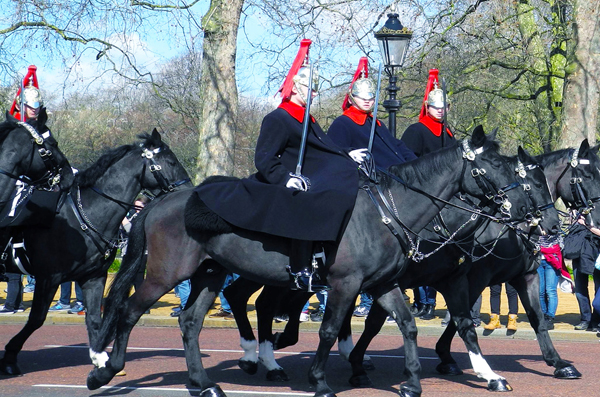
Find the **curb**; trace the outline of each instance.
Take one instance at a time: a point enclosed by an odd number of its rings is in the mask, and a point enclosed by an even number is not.
[[[552,341],[587,342],[596,342],[600,341],[595,332],[579,331],[573,330],[571,324],[556,324],[556,329],[549,331]],[[503,339],[536,340],[536,335],[528,323],[519,323],[518,331],[509,335],[505,328],[492,331],[487,331],[480,327],[476,329],[478,336],[481,340],[488,339]],[[49,313],[43,325],[85,325],[85,316],[65,313]],[[177,318],[161,315],[145,314],[135,326],[158,327],[179,327]],[[437,337],[441,336],[445,328],[441,327],[436,320],[435,325],[429,322],[417,320],[418,336],[430,336]],[[205,317],[203,328],[237,329],[235,320]],[[0,324],[26,324],[30,311],[0,316]],[[318,332],[322,323],[309,321],[300,324],[300,331],[307,332]],[[385,323],[380,333],[387,335],[402,335],[395,323]],[[364,319],[353,319],[351,324],[354,335],[359,335],[364,329]],[[282,331],[287,323],[273,323],[273,331]],[[254,331],[258,327],[255,315],[249,319]]]

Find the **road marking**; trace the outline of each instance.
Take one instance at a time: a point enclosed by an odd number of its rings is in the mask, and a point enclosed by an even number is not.
[[[132,347],[128,346],[127,350],[157,351],[184,351],[184,348],[158,348],[136,347]],[[201,349],[201,352],[224,353],[239,353],[244,354],[243,350],[208,349],[207,349]],[[276,351],[273,353],[280,355],[306,355],[313,356],[317,354],[314,352],[284,352]],[[88,346],[55,345],[45,345],[44,348],[70,348],[89,349]],[[381,355],[369,353],[369,357],[388,358],[406,358],[402,355]],[[438,357],[419,357],[419,359],[430,360],[438,360]],[[329,356],[339,356],[340,354],[332,351]]]
[[[103,386],[99,389],[104,389],[112,392],[116,392],[126,390],[158,391],[168,391],[190,393],[203,391],[200,389],[176,388],[144,387],[129,387],[107,386]],[[262,395],[285,396],[313,396],[312,393],[275,392],[257,391],[224,390],[222,390],[227,394],[239,394]],[[87,389],[87,386],[77,385],[42,384],[34,384],[33,387],[57,388],[80,389]]]

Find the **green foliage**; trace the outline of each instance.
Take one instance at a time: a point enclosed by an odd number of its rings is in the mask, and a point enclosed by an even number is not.
[[[108,272],[111,273],[117,273],[120,268],[122,260],[120,257],[120,255],[117,255],[117,256],[109,268]]]

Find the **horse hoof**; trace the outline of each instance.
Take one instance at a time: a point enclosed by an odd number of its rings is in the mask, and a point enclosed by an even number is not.
[[[456,376],[461,375],[464,373],[463,372],[456,363],[451,363],[447,364],[443,363],[439,363],[436,369],[440,374],[451,376]]]
[[[505,379],[493,379],[488,382],[488,389],[489,391],[500,392],[505,392],[512,391],[513,389],[508,383]]]
[[[327,392],[329,393],[321,394],[315,394],[315,396],[313,397],[337,397],[336,394],[335,394],[331,392]]]
[[[88,375],[87,380],[87,388],[90,390],[95,390],[109,383],[114,376],[112,370],[109,370],[107,366],[103,368],[96,368],[91,371]]]
[[[202,397],[227,397],[226,395],[218,385],[215,386],[210,388],[208,388],[201,392],[199,396]]]
[[[258,364],[259,363],[250,361],[244,360],[239,360],[238,362],[238,366],[246,373],[252,375],[256,374],[258,369]]]
[[[376,369],[374,364],[372,360],[368,359],[370,360],[363,360],[363,369],[368,371],[372,371]]]
[[[372,383],[370,379],[366,374],[361,374],[363,375],[353,375],[349,380],[350,385],[356,388],[363,388],[372,387]]]
[[[400,391],[399,392],[399,396],[404,397],[420,397],[422,393],[413,391],[401,387]]]
[[[554,377],[560,379],[578,379],[582,377],[582,374],[573,366],[567,366],[569,367],[559,368],[561,369],[556,369],[554,373]]]
[[[4,359],[0,360],[0,371],[5,374],[11,376],[22,376],[22,372],[16,363],[11,363],[13,364],[6,363]]]
[[[283,369],[275,369],[277,370],[272,370],[267,372],[267,379],[268,381],[281,382],[285,382],[289,381],[289,377],[288,376]]]

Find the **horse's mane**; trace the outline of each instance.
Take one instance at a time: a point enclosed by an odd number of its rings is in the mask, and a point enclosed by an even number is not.
[[[105,174],[105,173],[109,167],[122,158],[128,153],[136,148],[136,145],[124,145],[110,150],[99,158],[96,162],[85,170],[77,173],[75,177],[75,183],[79,185],[82,188],[93,186],[100,177]]]
[[[535,157],[544,168],[549,164],[552,164],[562,159],[569,159],[573,149],[561,149],[559,150],[542,154]],[[596,157],[595,155],[591,157]],[[594,159],[589,159],[592,161]]]
[[[442,169],[447,168],[450,162],[454,163],[456,159],[458,147],[456,144],[447,148],[437,151],[433,154],[423,156],[415,160],[403,164],[393,165],[388,168],[389,173],[393,174],[406,182],[410,181],[424,183],[430,180],[431,175],[437,173]],[[384,187],[388,187],[389,182],[388,178],[383,178],[382,183]]]
[[[5,122],[0,123],[0,144],[2,144],[5,140],[9,133],[9,132],[13,130],[15,126],[11,123],[7,121],[3,121]]]
[[[76,174],[75,181],[81,188],[93,186],[100,177],[106,172],[108,168],[131,151],[141,147],[146,148],[158,147],[169,148],[160,138],[156,139],[151,135],[146,133],[144,133],[137,136],[143,141],[141,143],[129,145],[124,145],[110,150],[103,155],[91,166],[85,170]]]

